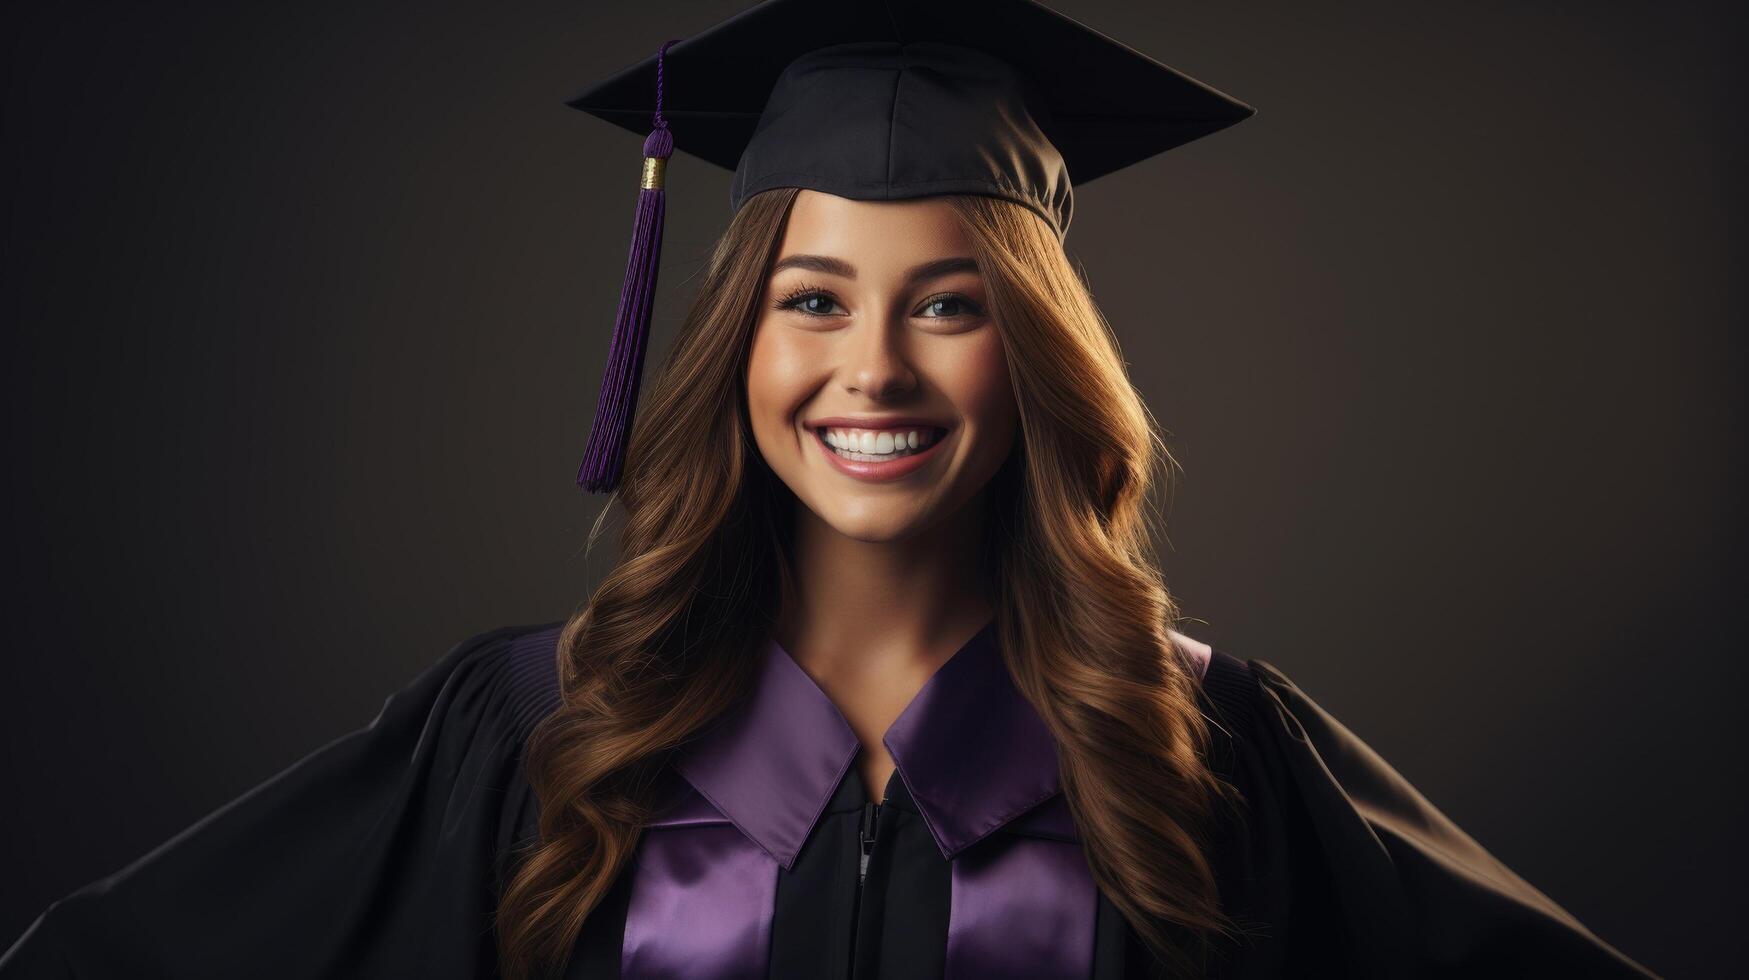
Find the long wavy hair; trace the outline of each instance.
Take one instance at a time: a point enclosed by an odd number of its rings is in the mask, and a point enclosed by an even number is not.
[[[1215,808],[1230,790],[1205,764],[1208,738],[1190,665],[1168,636],[1179,615],[1152,557],[1152,536],[1163,510],[1151,492],[1171,460],[1153,419],[1127,377],[1115,338],[1056,237],[1038,217],[1012,202],[981,196],[947,197],[967,232],[1007,354],[1022,436],[983,496],[992,533],[989,566],[999,641],[1008,669],[1057,740],[1063,788],[1094,880],[1156,956],[1182,974],[1200,969],[1214,934],[1227,929],[1208,854]],[[751,435],[745,384],[753,327],[796,189],[763,192],[744,204],[713,251],[695,300],[635,422],[618,499],[624,519],[617,561],[559,637],[561,707],[538,726],[527,747],[526,769],[540,804],[540,839],[523,855],[500,900],[496,922],[502,973],[511,980],[547,975],[563,968],[583,926],[626,864],[657,804],[658,776],[676,750],[750,689],[757,656],[792,588],[790,537],[796,499],[765,464]]]

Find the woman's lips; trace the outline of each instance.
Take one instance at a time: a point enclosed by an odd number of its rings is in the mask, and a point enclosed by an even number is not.
[[[866,482],[884,482],[899,479],[919,469],[931,460],[946,437],[946,432],[941,432],[926,446],[921,447],[912,453],[887,460],[876,461],[852,459],[841,455],[825,441],[825,432],[823,428],[814,428],[812,432],[813,440],[830,464],[847,475]]]

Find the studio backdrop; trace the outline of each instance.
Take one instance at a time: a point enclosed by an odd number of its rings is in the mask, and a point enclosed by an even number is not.
[[[1738,958],[1746,817],[1739,776],[1744,544],[1743,44],[1726,3],[1196,4],[1053,0],[1052,6],[1259,107],[1255,119],[1081,189],[1070,246],[1177,461],[1160,562],[1198,640],[1282,666],[1494,854],[1627,954],[1668,977],[1714,976]],[[499,625],[560,621],[586,600],[613,547],[583,547],[602,502],[574,486],[625,260],[639,140],[563,105],[583,82],[720,20],[743,3],[452,3],[10,5],[4,12],[4,267],[8,624],[0,673],[1,950],[52,900],[121,866],[312,750],[368,722],[385,698],[461,639]],[[667,235],[650,364],[664,351],[729,210],[728,174],[680,154],[670,163]]]

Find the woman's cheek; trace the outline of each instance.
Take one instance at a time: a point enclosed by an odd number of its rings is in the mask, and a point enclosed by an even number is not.
[[[800,406],[809,388],[808,373],[810,360],[802,346],[779,330],[766,328],[762,325],[755,335],[749,361],[748,385],[750,414],[756,433],[775,439],[791,425],[791,417]]]
[[[990,329],[979,344],[962,352],[952,365],[950,394],[957,403],[962,414],[976,421],[980,427],[998,433],[1007,428],[1015,414],[1015,409],[1004,349],[996,332]]]

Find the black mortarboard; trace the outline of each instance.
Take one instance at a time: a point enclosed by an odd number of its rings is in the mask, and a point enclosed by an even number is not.
[[[693,37],[675,42],[568,101],[572,106],[649,137],[632,251],[594,425],[578,483],[593,491],[612,490],[618,481],[636,399],[661,240],[663,163],[675,148],[734,171],[730,203],[736,211],[752,194],[780,187],[804,187],[847,198],[881,200],[970,193],[1006,198],[1032,209],[1063,237],[1072,215],[1073,187],[1231,125],[1253,114],[1255,109],[1031,0],[767,0]]]

